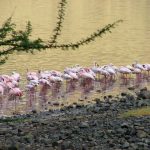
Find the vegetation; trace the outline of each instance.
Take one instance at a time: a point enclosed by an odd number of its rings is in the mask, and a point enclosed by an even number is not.
[[[130,110],[120,115],[120,117],[125,117],[125,118],[133,116],[133,117],[137,117],[142,116],[150,115],[150,106],[148,107],[144,107],[136,109]]]
[[[35,51],[40,51],[46,49],[46,48],[55,49],[61,48],[62,49],[76,49],[83,45],[86,45],[90,43],[96,39],[96,38],[101,37],[106,33],[109,32],[111,32],[111,29],[117,26],[118,24],[119,23],[123,21],[124,20],[119,20],[114,22],[114,23],[106,25],[104,28],[100,29],[99,29],[95,32],[93,32],[90,36],[86,37],[85,38],[74,43],[63,44],[59,44],[57,41],[58,37],[60,36],[63,25],[67,0],[61,0],[58,6],[58,15],[57,19],[56,26],[53,31],[53,35],[52,35],[50,40],[48,41],[44,41],[40,38],[34,39],[36,40],[31,40],[32,28],[31,22],[29,20],[26,26],[25,30],[21,30],[17,31],[16,28],[16,24],[14,23],[12,23],[12,16],[7,19],[0,28],[0,48],[1,46],[0,55],[0,64],[4,64],[8,58],[8,56],[16,51],[21,52],[28,52],[32,53]]]
[[[9,117],[2,119],[1,117],[0,122],[1,123],[7,122],[5,123],[12,122],[18,122],[19,123],[29,121],[31,120],[27,118],[16,118],[18,117],[14,118]]]

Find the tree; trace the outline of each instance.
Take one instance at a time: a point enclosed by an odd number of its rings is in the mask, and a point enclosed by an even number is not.
[[[8,58],[8,56],[16,51],[23,52],[27,52],[33,53],[33,52],[38,50],[39,51],[46,49],[46,48],[55,49],[61,48],[62,49],[76,49],[83,45],[86,45],[90,43],[96,39],[96,38],[101,37],[108,32],[112,33],[111,32],[111,29],[115,27],[121,22],[124,20],[118,20],[111,24],[106,25],[104,28],[100,29],[97,30],[87,37],[74,43],[63,44],[59,44],[57,41],[57,39],[60,35],[62,30],[64,19],[67,0],[61,0],[58,7],[58,15],[57,19],[56,26],[53,31],[53,35],[51,36],[50,40],[46,41],[44,41],[40,38],[33,40],[30,39],[30,38],[32,31],[32,26],[30,21],[28,21],[26,26],[25,30],[21,30],[17,31],[16,28],[16,24],[14,23],[12,23],[12,16],[10,17],[5,21],[0,29],[0,45],[2,48],[2,50],[0,52],[0,64],[4,64]]]

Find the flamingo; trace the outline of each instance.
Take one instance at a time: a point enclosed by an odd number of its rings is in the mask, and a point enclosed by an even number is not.
[[[26,77],[28,81],[33,80],[38,80],[38,74],[35,72],[28,72],[28,68],[27,70],[27,77]]]
[[[93,72],[90,72],[92,71],[88,68],[82,68],[84,69],[80,69],[80,71],[78,73],[79,78],[81,78],[81,84],[83,88],[84,92],[84,93],[88,93],[92,88],[93,86],[93,82],[95,79],[94,75],[93,77]]]
[[[118,69],[118,73],[119,71],[123,76],[124,78],[124,74],[126,79],[127,79],[127,75],[131,74],[133,72],[131,70],[126,67],[122,66]]]
[[[37,86],[38,84],[34,82],[30,81],[28,85],[26,85],[26,87],[27,91],[26,91],[29,96],[29,103],[30,105],[28,106],[32,106],[32,103],[35,99],[36,101],[36,96]]]
[[[16,102],[17,98],[21,98],[23,96],[23,92],[20,88],[14,87],[16,88],[11,88],[9,92],[9,95],[11,99],[15,100],[15,113],[16,111]]]
[[[57,96],[55,95],[59,93],[57,92],[59,92],[62,85],[63,79],[60,75],[61,75],[63,74],[59,74],[55,73],[57,74],[53,73],[49,76],[49,80],[51,84],[52,82],[52,96],[55,97]],[[57,76],[58,75],[60,76]]]
[[[21,78],[19,73],[15,72],[12,72],[12,76],[11,74],[12,79],[13,79],[18,82],[19,82]]]
[[[139,64],[136,60],[132,65],[133,67],[143,70],[145,70],[142,64]]]
[[[66,82],[66,92],[69,92],[72,88],[72,90],[75,89],[76,85],[76,81],[78,81],[78,77],[76,73],[74,72],[72,72],[72,70],[67,69],[69,70],[65,70],[63,75],[62,76],[64,80],[65,78]]]
[[[46,97],[48,90],[51,86],[50,82],[48,80],[44,79],[40,79],[39,82],[40,85],[42,86],[40,92],[40,96],[42,96],[42,97],[46,102]]]
[[[4,88],[0,83],[0,95],[4,95]]]
[[[107,66],[104,66],[104,70],[106,70],[108,72],[110,76],[110,80],[112,80],[114,78],[115,80],[116,73],[115,69],[113,67],[109,66],[105,65]]]
[[[0,83],[0,111],[3,115],[2,107],[3,109],[3,98],[4,92],[4,88]]]
[[[110,73],[103,67],[105,66],[101,67],[98,68],[99,74],[104,76],[105,83],[107,83],[107,80],[110,75]]]
[[[149,75],[150,69],[150,64],[143,64],[144,69],[148,72],[148,78],[150,74]]]

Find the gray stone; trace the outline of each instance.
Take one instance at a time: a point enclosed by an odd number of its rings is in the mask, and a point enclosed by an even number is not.
[[[122,91],[121,96],[126,96],[128,94],[123,92]]]
[[[64,141],[61,146],[61,150],[71,149],[72,150],[74,149],[74,146],[73,146],[71,141]]]
[[[145,139],[144,137],[143,142],[150,145],[150,139],[146,138]]]
[[[137,94],[139,98],[146,99],[150,99],[150,91],[148,90],[142,90]]]
[[[122,146],[122,148],[126,149],[131,145],[127,142],[125,142]]]
[[[139,146],[135,143],[131,143],[130,146],[134,149],[132,150],[136,150],[138,147]]]
[[[146,106],[150,106],[150,99],[142,99],[144,100],[139,100],[137,104],[138,107]]]
[[[0,135],[3,135],[7,133],[9,129],[7,128],[0,128]]]
[[[147,137],[147,133],[145,131],[141,130],[137,130],[137,137],[142,138],[143,138]]]
[[[94,107],[92,111],[92,112],[97,113],[99,113],[100,109],[100,107]]]
[[[125,122],[121,124],[121,127],[124,128],[128,128],[129,126],[129,124]]]
[[[83,128],[89,128],[89,124],[86,122],[82,122],[80,126],[78,127]]]

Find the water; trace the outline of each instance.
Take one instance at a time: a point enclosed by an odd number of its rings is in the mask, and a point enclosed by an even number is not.
[[[1,73],[10,73],[13,69],[24,74],[27,68],[30,70],[36,70],[40,69],[45,70],[49,69],[63,70],[67,66],[76,64],[80,64],[86,66],[90,66],[95,60],[101,64],[113,63],[116,65],[131,64],[134,60],[138,60],[139,62],[144,63],[149,62],[150,58],[149,52],[150,50],[150,0],[121,0],[123,1],[117,0],[97,0],[93,1],[89,0],[69,0],[67,4],[65,20],[63,25],[62,34],[59,38],[59,42],[62,43],[74,42],[86,37],[99,28],[103,27],[109,23],[111,23],[119,19],[123,19],[125,21],[116,28],[111,31],[113,31],[110,35],[109,33],[102,38],[95,41],[86,46],[81,46],[78,50],[72,51],[73,50],[67,51],[49,49],[42,52],[38,52],[34,55],[23,53],[16,54],[10,57],[6,64],[0,67]],[[24,28],[27,21],[30,20],[33,26],[33,38],[41,37],[43,39],[48,40],[55,26],[57,14],[57,8],[59,0],[37,0],[36,1],[32,0],[0,0],[0,24],[14,12],[13,21],[17,24],[17,28],[20,29]]]
[[[59,49],[48,49],[44,51],[35,53],[34,55],[23,53],[18,53],[10,56],[10,57],[6,64],[0,66],[0,70],[1,74],[9,74],[14,70],[18,71],[24,77],[27,69],[36,71],[40,69],[43,70],[53,70],[53,69],[61,71],[67,66],[71,66],[75,64],[79,64],[83,66],[91,66],[95,60],[101,65],[105,64],[112,63],[118,66],[130,64],[137,59],[141,63],[150,63],[150,16],[149,18],[150,10],[150,0],[104,0],[97,0],[93,1],[89,0],[69,0],[67,4],[66,11],[65,20],[63,26],[62,33],[58,40],[59,43],[73,43],[83,38],[88,36],[99,28],[101,28],[108,24],[113,22],[119,19],[123,19],[125,21],[113,30],[111,34],[107,34],[86,46],[82,46],[77,50],[63,51]],[[23,29],[25,26],[27,21],[30,20],[32,24],[33,28],[33,32],[32,39],[39,37],[47,41],[52,34],[55,27],[56,20],[57,16],[57,7],[60,0],[25,0],[0,0],[0,25],[13,13],[13,20],[17,25],[17,29]],[[75,98],[75,95],[72,99],[72,102]]]
[[[119,78],[122,76],[118,75],[116,79],[109,78],[105,79],[102,75],[100,79],[98,77],[96,81],[83,80],[79,79],[78,81],[69,81],[60,83],[52,83],[52,85],[50,88],[47,86],[44,87],[41,85],[31,90],[23,90],[23,96],[21,97],[12,97],[7,94],[7,93],[2,96],[0,96],[0,117],[6,115],[6,116],[10,116],[13,114],[22,114],[29,113],[33,110],[36,110],[37,112],[51,110],[58,110],[64,106],[72,106],[78,104],[86,105],[90,103],[90,104],[95,103],[95,98],[100,98],[101,100],[105,100],[104,97],[105,96],[121,94],[121,92],[126,92],[130,93],[135,96],[136,96],[135,92],[136,92],[141,88],[146,87],[150,88],[149,86],[150,80],[150,76],[144,76],[144,78],[140,79],[133,75],[131,77],[127,78]],[[129,87],[131,87],[135,90],[128,90]],[[117,100],[115,96],[112,98]]]

